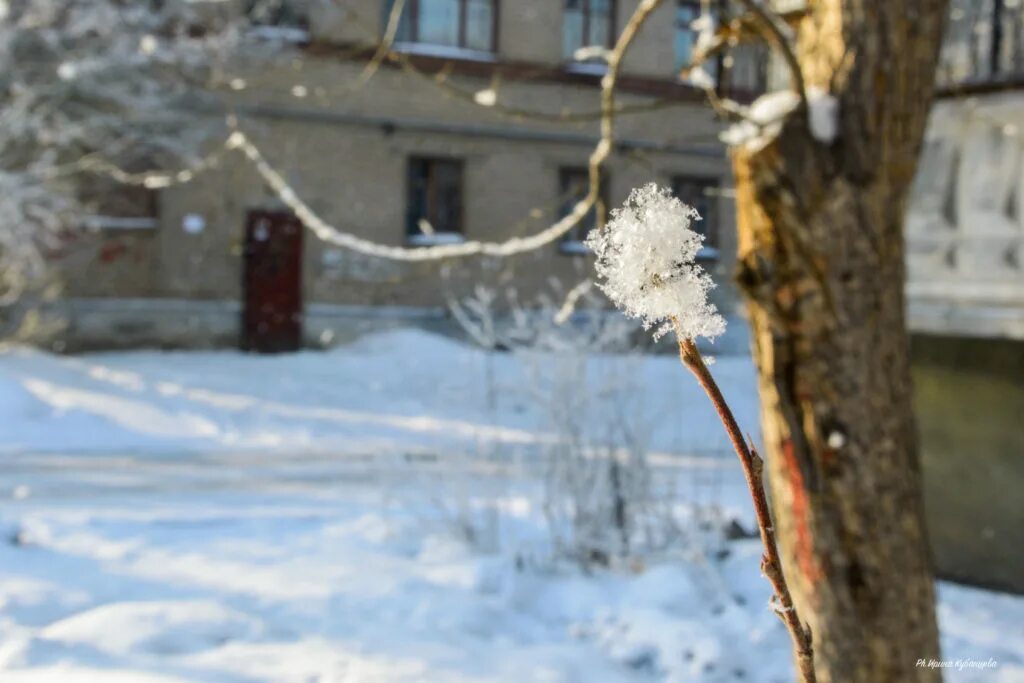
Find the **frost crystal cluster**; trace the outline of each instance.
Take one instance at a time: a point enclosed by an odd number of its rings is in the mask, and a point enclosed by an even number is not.
[[[627,315],[641,319],[646,329],[655,327],[655,339],[674,329],[683,338],[714,337],[724,332],[725,322],[707,298],[708,291],[714,286],[711,278],[694,262],[704,238],[691,229],[692,221],[701,219],[696,210],[684,204],[667,190],[652,183],[633,191],[623,207],[613,210],[605,229],[593,231],[586,240],[597,256],[596,270],[602,279],[599,286]]]

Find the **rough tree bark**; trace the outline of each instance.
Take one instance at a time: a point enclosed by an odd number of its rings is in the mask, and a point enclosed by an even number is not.
[[[931,101],[935,66],[946,10],[946,0],[812,0],[798,30],[796,56],[807,85],[829,90],[839,101],[838,137],[829,145],[811,136],[806,110],[795,111],[774,143],[758,151],[738,149],[733,154],[739,225],[739,282],[748,299],[762,399],[762,421],[776,518],[786,571],[801,615],[810,622],[818,680],[875,683],[939,680],[938,671],[916,666],[917,660],[939,657],[932,577],[925,528],[909,373],[909,346],[904,314],[904,213]]]

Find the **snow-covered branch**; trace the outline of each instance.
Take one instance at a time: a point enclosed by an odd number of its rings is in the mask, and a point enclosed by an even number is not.
[[[774,591],[773,604],[790,633],[800,681],[810,683],[815,681],[811,635],[797,614],[781,565],[762,476],[763,462],[744,437],[730,409],[694,341],[698,337],[713,337],[724,331],[724,321],[707,299],[707,292],[713,285],[709,276],[701,271],[694,261],[703,238],[689,227],[699,215],[670,194],[652,184],[633,191],[625,206],[615,212],[605,231],[591,236],[591,244],[598,255],[597,271],[603,280],[599,285],[614,303],[628,315],[642,320],[647,328],[656,326],[656,336],[673,330],[677,336],[681,361],[694,375],[712,403],[725,429],[745,474],[764,548],[761,566]]]

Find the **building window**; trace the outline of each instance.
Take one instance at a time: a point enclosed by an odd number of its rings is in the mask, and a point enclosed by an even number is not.
[[[607,174],[603,173],[601,179],[601,186],[598,199],[581,221],[562,237],[559,247],[561,252],[573,254],[589,253],[589,249],[584,243],[589,233],[594,229],[604,224],[606,215],[607,199]],[[590,187],[589,170],[583,167],[560,168],[559,177],[560,218],[570,214],[576,204],[587,196]]]
[[[692,63],[699,33],[694,27],[694,23],[701,18],[702,12],[701,0],[677,0],[674,29],[675,68],[677,72]],[[712,80],[717,80],[718,68],[718,56],[705,60],[700,67],[711,76]],[[712,8],[710,17],[712,21],[717,21],[716,13]]]
[[[104,175],[95,174],[81,177],[78,188],[80,197],[87,210],[83,222],[87,228],[109,230],[150,230],[158,227],[158,191],[138,185],[122,184]],[[126,165],[128,169],[148,170],[148,166],[140,162]]]
[[[408,163],[406,235],[409,243],[426,244],[461,240],[462,230],[462,162],[458,160],[414,157]]]
[[[729,57],[729,67],[724,73],[721,85],[724,95],[732,97],[743,97],[752,98],[766,91],[768,80],[768,68],[772,61],[772,50],[764,43],[750,43],[736,46],[731,52]]]
[[[421,44],[486,52],[495,52],[497,25],[496,0],[406,0],[395,39],[399,43]],[[384,20],[386,25],[395,1],[390,0],[384,4],[386,9]]]
[[[717,207],[719,192],[719,184],[716,179],[701,177],[678,176],[673,178],[672,185],[673,193],[684,203],[696,209],[702,219],[692,222],[691,229],[704,236],[704,246],[699,255],[707,257],[716,257],[719,244],[719,219]]]
[[[565,8],[563,30],[563,53],[565,58],[573,60],[576,52],[582,48],[594,46],[608,48],[612,47],[612,40],[614,9],[614,0],[565,0]]]
[[[308,29],[308,8],[303,4],[292,2],[288,0],[246,0],[243,6],[245,15],[253,25],[267,27],[284,27]]]

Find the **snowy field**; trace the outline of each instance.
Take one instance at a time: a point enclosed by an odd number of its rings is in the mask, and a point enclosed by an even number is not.
[[[768,584],[757,574],[758,542],[725,537],[731,520],[749,529],[751,519],[740,476],[719,426],[697,387],[672,357],[487,354],[439,337],[405,331],[376,335],[331,352],[260,358],[233,353],[125,353],[64,357],[11,348],[0,359],[0,681],[74,683],[448,681],[791,681],[788,640],[778,618],[767,608]],[[648,453],[652,505],[644,518],[658,527],[642,549],[583,568],[566,554],[558,515],[552,514],[552,460],[570,444],[594,463],[622,453]],[[1024,599],[942,583],[940,609],[945,659],[996,660],[994,671],[947,671],[949,681],[1024,681]],[[712,368],[745,427],[757,434],[753,371],[747,358],[722,358]]]

